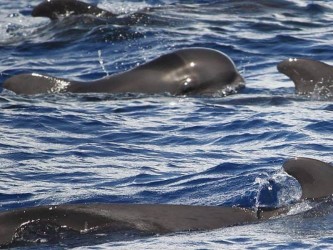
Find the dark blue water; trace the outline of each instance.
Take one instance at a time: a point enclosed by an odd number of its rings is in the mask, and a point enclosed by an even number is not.
[[[240,93],[226,97],[176,97],[165,95],[153,95],[67,94],[26,97],[3,91],[0,95],[0,157],[0,210],[48,204],[98,202],[191,204],[196,205],[237,205],[254,208],[260,205],[285,205],[297,199],[301,193],[298,185],[281,171],[282,162],[297,155],[332,162],[333,142],[333,101],[295,95],[293,83],[275,70],[277,62],[290,57],[307,57],[333,64],[333,5],[330,0],[307,1],[287,0],[265,1],[91,1],[103,8],[122,14],[122,18],[111,20],[88,17],[68,18],[53,24],[47,19],[30,17],[31,8],[41,2],[17,0],[0,4],[0,82],[15,74],[33,72],[78,80],[91,80],[128,69],[175,49],[197,46],[220,50],[232,58],[247,82],[246,88]],[[91,249],[107,249],[111,247],[125,249],[333,249],[333,215],[331,211],[320,216],[304,216],[303,212],[310,208],[312,204],[302,203],[293,209],[293,214],[258,224],[234,227],[207,232],[185,233],[117,241],[107,237],[80,238],[60,246],[70,248],[84,246]],[[152,10],[133,18],[127,16],[146,8]]]

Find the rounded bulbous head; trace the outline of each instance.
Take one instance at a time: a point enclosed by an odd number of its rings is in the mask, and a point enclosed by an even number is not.
[[[183,60],[184,64],[183,68],[185,69],[180,76],[184,78],[183,87],[183,91],[185,92],[205,94],[213,94],[218,92],[222,93],[225,92],[225,94],[233,89],[236,90],[244,86],[245,81],[239,74],[233,61],[225,54],[215,50],[200,48],[194,48],[177,51],[176,54]]]
[[[182,49],[162,56],[141,67],[142,68],[154,70],[161,72],[161,78],[160,80],[164,86],[170,86],[169,92],[173,94],[184,95],[190,94],[211,95],[217,93],[227,94],[233,90],[235,91],[243,87],[245,82],[238,72],[232,60],[227,55],[215,50],[204,48],[189,48],[187,49]]]

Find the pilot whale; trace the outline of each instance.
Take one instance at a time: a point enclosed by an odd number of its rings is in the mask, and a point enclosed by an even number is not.
[[[33,8],[31,15],[34,17],[46,17],[52,20],[57,20],[60,16],[77,15],[90,14],[99,17],[113,17],[117,16],[114,13],[101,9],[95,5],[85,3],[80,1],[74,0],[46,0]]]
[[[125,72],[113,75],[91,82],[86,82],[72,81],[65,79],[44,75],[34,73],[30,74],[20,74],[7,79],[3,84],[3,88],[10,90],[18,94],[32,95],[33,94],[69,92],[80,93],[94,92],[97,93],[123,93],[127,92],[152,94],[161,93],[169,93],[173,95],[213,95],[217,93],[224,95],[235,92],[244,87],[245,83],[243,77],[239,74],[233,61],[225,54],[216,50],[205,48],[185,48],[163,55],[156,59]]]
[[[306,95],[316,95],[332,97],[333,95],[333,66],[327,64],[319,61],[308,59],[290,59],[280,62],[277,66],[278,71],[286,75],[293,81],[295,85],[295,89],[297,94]]]
[[[59,232],[63,230],[68,230],[77,234],[102,231],[117,232],[135,231],[150,234],[165,234],[175,232],[202,230],[208,230],[262,221],[284,213],[288,212],[292,206],[288,207],[259,209],[255,210],[238,207],[205,206],[155,204],[106,204],[97,203],[93,204],[70,204],[43,206],[0,212],[0,246],[9,246],[16,243],[27,235],[31,235],[35,237],[38,232],[45,238],[50,231]],[[325,199],[332,199],[333,189],[333,166],[318,160],[307,158],[295,158],[286,161],[283,166],[284,171],[295,178],[300,183],[302,190],[301,200],[308,199],[321,201]]]

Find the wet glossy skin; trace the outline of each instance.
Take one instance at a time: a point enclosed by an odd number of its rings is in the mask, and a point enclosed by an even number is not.
[[[288,59],[279,63],[277,66],[278,71],[284,74],[290,78],[294,82],[295,86],[296,93],[300,94],[309,95],[313,94],[324,95],[333,95],[333,67],[329,65],[322,62],[308,59]]]
[[[25,74],[14,76],[6,80],[3,87],[12,91],[18,94],[29,94],[52,93],[68,92],[83,93],[92,92],[115,93],[124,93],[128,92],[153,94],[160,93],[170,93],[174,95],[213,95],[220,92],[224,94],[238,90],[244,87],[245,81],[240,75],[231,59],[226,55],[218,51],[204,48],[190,48],[180,50],[167,54],[131,70],[90,82],[79,82],[36,74]]]

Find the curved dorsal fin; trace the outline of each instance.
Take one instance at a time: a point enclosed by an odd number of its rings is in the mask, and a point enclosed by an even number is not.
[[[290,175],[297,179],[300,184],[302,188],[302,199],[314,199],[327,197],[333,195],[333,166],[327,163],[318,160],[307,158],[303,158],[301,157],[288,160],[283,165],[284,170]]]
[[[290,78],[295,84],[296,93],[305,95],[313,93],[323,95],[331,95],[333,92],[333,67],[325,63],[319,61],[308,59],[289,59],[281,62],[276,66],[279,72],[284,74]]]

